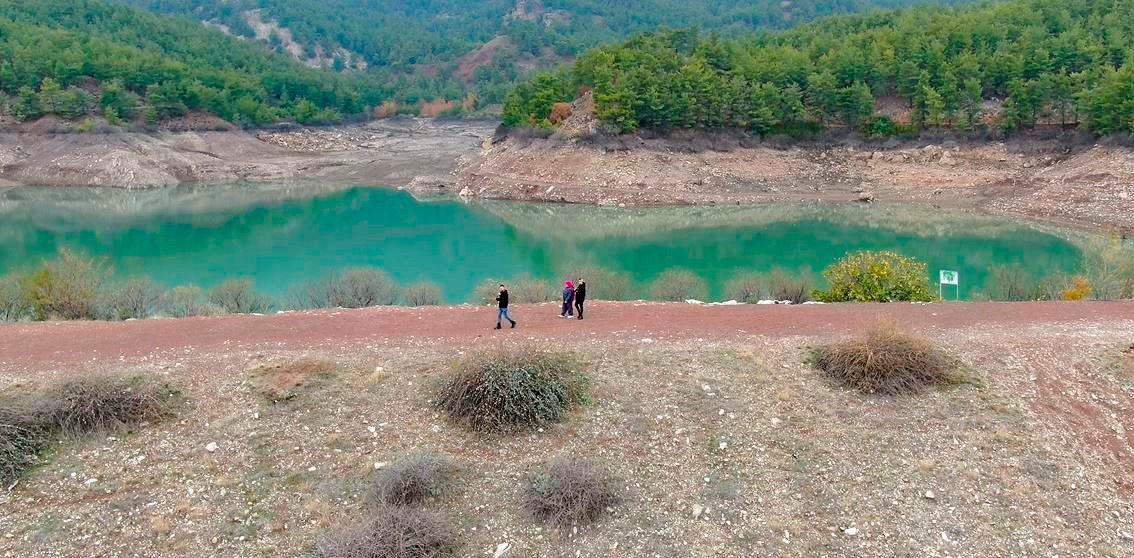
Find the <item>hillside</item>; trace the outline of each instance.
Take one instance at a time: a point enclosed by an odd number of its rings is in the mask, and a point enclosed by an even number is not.
[[[592,0],[318,0],[120,0],[155,12],[188,16],[233,35],[257,41],[308,65],[343,70],[371,70],[395,88],[397,101],[412,106],[436,99],[460,100],[475,91],[475,101],[465,102],[467,109],[501,103],[510,85],[534,68],[551,66],[571,59],[587,49],[661,27],[695,27],[731,35],[762,28],[781,28],[827,15],[922,3],[929,0],[821,0],[806,2],[791,0],[717,0],[689,3],[678,0],[641,0],[633,2],[599,2]],[[960,0],[943,0],[935,3],[953,3]]]
[[[239,124],[259,124],[291,118],[303,122],[325,122],[363,113],[383,99],[383,89],[363,76],[341,74],[308,68],[287,57],[182,18],[171,18],[101,0],[0,0],[0,100],[5,109],[2,113],[22,122],[53,114],[69,120],[95,114],[114,124],[129,121],[156,123],[204,112]]]
[[[765,33],[726,40],[687,31],[664,31],[641,36],[620,45],[597,48],[583,55],[567,70],[540,75],[513,90],[505,107],[505,125],[551,127],[572,113],[568,105],[580,90],[592,90],[597,118],[614,131],[742,128],[757,134],[809,135],[827,128],[856,128],[866,136],[886,137],[936,129],[1014,132],[1039,126],[1073,127],[1082,124],[1099,135],[1134,131],[1134,28],[1134,2],[1127,0],[1015,0],[960,8],[927,7],[832,18],[784,32]]]

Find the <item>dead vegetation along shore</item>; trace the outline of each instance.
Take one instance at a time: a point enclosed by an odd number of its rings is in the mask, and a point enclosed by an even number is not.
[[[118,371],[163,370],[185,384],[190,403],[180,420],[59,453],[6,497],[4,553],[13,556],[65,556],[98,553],[108,556],[304,556],[322,535],[358,516],[372,490],[367,479],[409,452],[436,451],[460,461],[462,474],[425,513],[444,513],[464,554],[488,554],[507,541],[520,556],[729,556],[1028,555],[1125,556],[1134,544],[1134,501],[1121,487],[1134,457],[1089,442],[1115,436],[1134,403],[1130,388],[1109,364],[1134,338],[1130,320],[1097,319],[1002,328],[975,326],[928,330],[935,341],[987,377],[984,386],[928,392],[920,397],[888,399],[836,388],[806,362],[806,349],[830,337],[755,336],[724,342],[696,339],[646,342],[634,331],[555,344],[592,361],[593,403],[541,431],[491,438],[455,427],[429,404],[436,381],[479,341],[370,339],[305,347],[274,344],[160,352],[122,364],[109,358],[99,366]],[[526,479],[553,457],[595,458],[627,483],[621,502],[600,522],[576,529],[545,529],[523,506]],[[249,382],[251,372],[304,359],[332,361],[338,370],[331,381],[308,384],[292,400],[274,404]],[[3,378],[66,377],[68,369],[8,369]]]

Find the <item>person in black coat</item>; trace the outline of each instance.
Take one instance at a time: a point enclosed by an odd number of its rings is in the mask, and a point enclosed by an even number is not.
[[[585,281],[583,278],[579,278],[576,285],[574,297],[575,297],[575,302],[574,304],[577,311],[577,318],[582,321],[583,318],[584,308],[584,304],[586,297],[587,286]]]
[[[500,286],[499,295],[495,298],[498,303],[498,317],[495,329],[501,329],[501,323],[503,319],[507,319],[511,323],[511,327],[515,329],[517,322],[510,317],[509,310],[509,292],[503,282]]]

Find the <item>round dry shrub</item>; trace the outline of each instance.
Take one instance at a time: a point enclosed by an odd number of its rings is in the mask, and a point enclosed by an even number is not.
[[[526,348],[503,348],[473,354],[459,363],[451,375],[443,380],[436,402],[439,408],[457,422],[475,431],[485,433],[503,433],[532,430],[549,423],[559,422],[573,405],[584,402],[587,380],[580,370],[581,366],[573,354],[533,350]]]
[[[67,380],[47,390],[43,395],[46,399],[39,407],[50,409],[50,421],[56,429],[66,435],[77,436],[93,433],[113,432],[142,422],[158,420],[169,415],[176,393],[167,386],[137,378],[112,375],[93,375]]]
[[[523,504],[526,510],[539,520],[559,526],[585,524],[593,522],[602,516],[607,509],[617,504],[620,499],[617,481],[600,465],[586,459],[564,459],[551,462],[533,471],[529,476],[529,481],[523,492]]]
[[[378,472],[372,485],[369,497],[369,504],[376,506],[389,505],[402,506],[420,504],[428,499],[437,497],[445,486],[449,484],[457,469],[452,460],[445,456],[432,453],[418,453],[403,456]]]
[[[404,298],[407,305],[414,307],[431,306],[440,305],[443,301],[444,296],[441,287],[434,283],[427,281],[423,281],[407,286],[404,290]]]
[[[651,289],[652,300],[667,302],[682,302],[689,299],[704,300],[708,299],[708,286],[705,280],[691,271],[682,269],[672,269],[662,273],[653,283]]]
[[[6,397],[0,400],[0,482],[6,488],[24,471],[36,465],[39,461],[38,455],[49,446],[52,440],[52,429],[43,412],[35,406],[33,401],[16,398]]]
[[[814,366],[838,382],[867,394],[896,395],[917,394],[932,386],[954,385],[966,381],[960,372],[960,361],[933,345],[930,341],[904,333],[894,323],[880,322],[869,328],[861,337],[827,345],[816,350],[814,356]]]
[[[454,555],[458,547],[456,531],[443,516],[417,508],[400,506],[386,506],[377,509],[364,521],[346,528],[326,537],[318,544],[317,555],[323,558],[437,558]]]

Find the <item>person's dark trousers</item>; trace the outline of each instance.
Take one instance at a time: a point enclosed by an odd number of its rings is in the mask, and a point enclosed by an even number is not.
[[[584,301],[575,301],[575,307],[577,311],[578,319],[581,320],[583,319],[584,309]]]
[[[564,301],[561,315],[568,316],[573,316],[573,310],[571,301]]]

